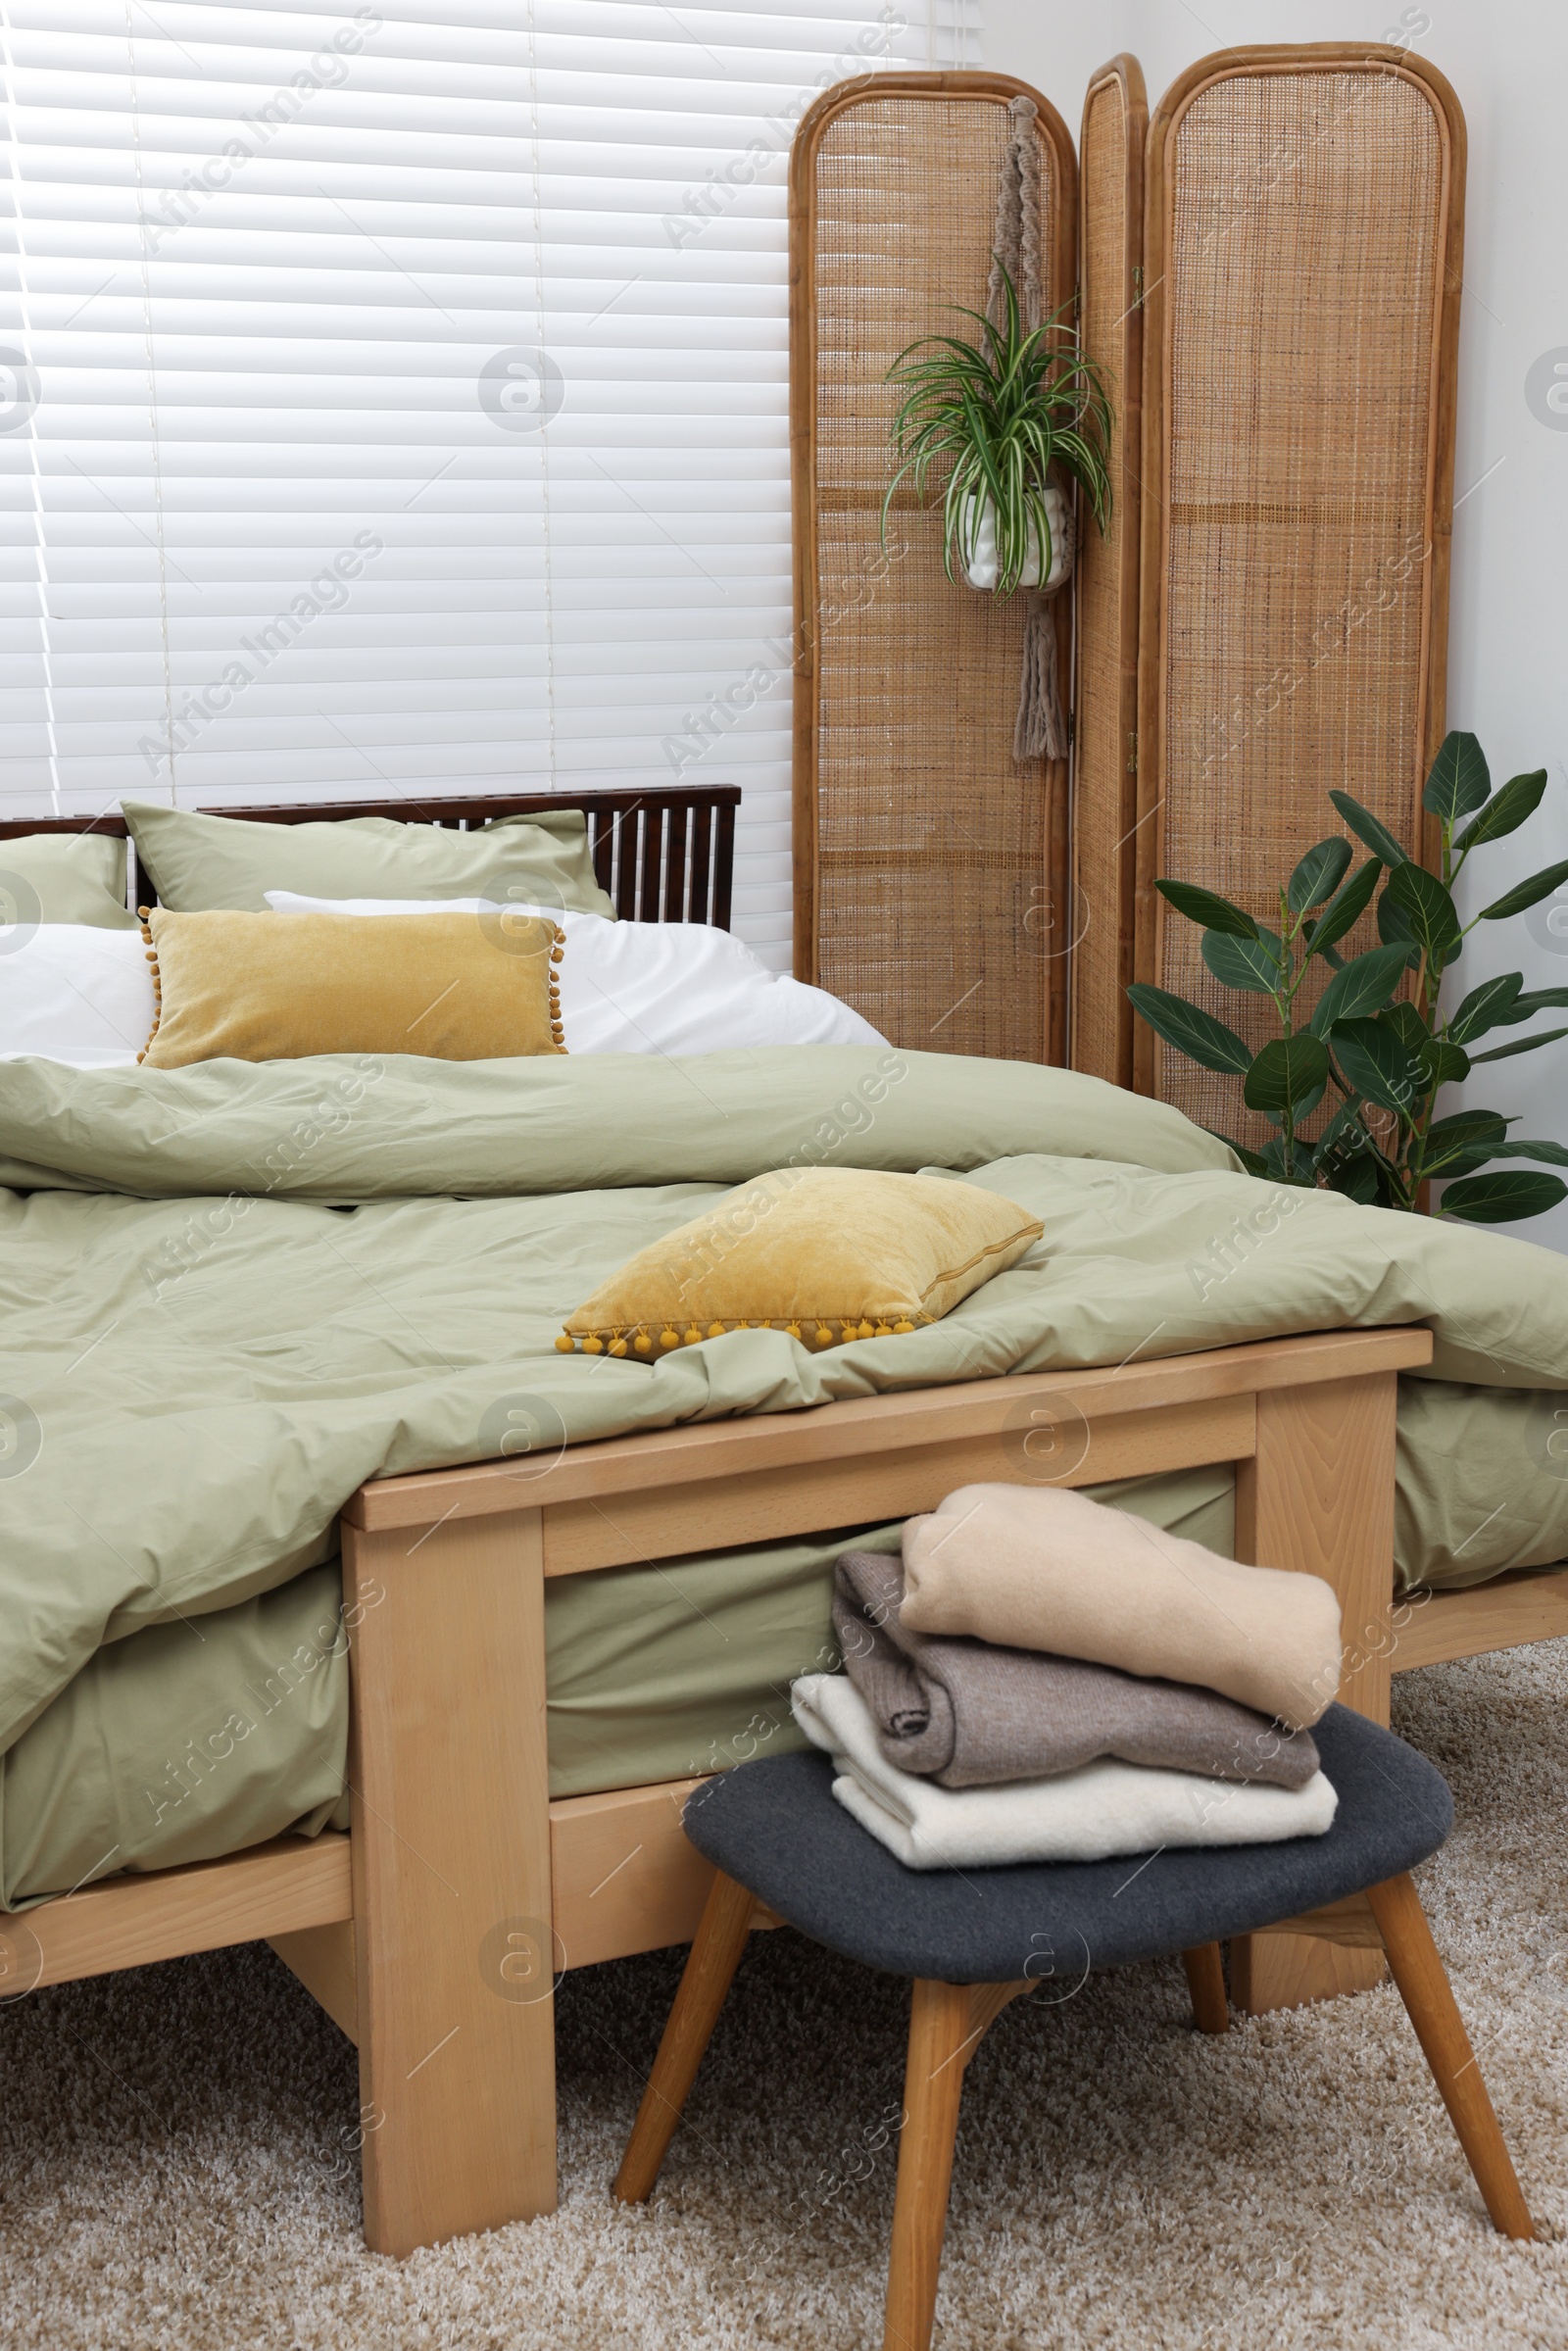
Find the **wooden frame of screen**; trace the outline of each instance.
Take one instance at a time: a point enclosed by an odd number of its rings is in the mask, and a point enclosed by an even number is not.
[[[1055,151],[1061,185],[1052,259],[1053,287],[1073,288],[1077,265],[1077,172],[1070,132],[1046,96],[1024,80],[999,73],[954,71],[884,73],[836,85],[804,114],[792,147],[789,191],[790,286],[789,297],[794,646],[793,767],[794,971],[798,978],[819,986],[818,929],[818,581],[816,443],[817,435],[817,345],[814,269],[817,156],[825,133],[847,110],[868,101],[970,97],[1004,106],[1017,95],[1034,101],[1042,130]],[[1045,762],[1049,800],[1047,894],[1052,908],[1064,906],[1070,887],[1068,763]],[[1060,1065],[1066,1058],[1068,980],[1064,958],[1042,958],[1042,985],[1047,991],[1048,1061]],[[1059,594],[1054,601],[1059,676],[1072,675],[1072,599]]]
[[[1423,718],[1417,763],[1423,776],[1445,726],[1459,316],[1462,269],[1466,134],[1462,110],[1450,84],[1438,69],[1400,49],[1376,42],[1240,47],[1201,59],[1175,79],[1151,118],[1146,163],[1143,476],[1136,859],[1135,965],[1139,979],[1157,982],[1162,968],[1164,902],[1153,885],[1159,869],[1160,831],[1153,819],[1165,794],[1166,661],[1164,593],[1168,554],[1167,431],[1173,360],[1164,280],[1167,258],[1167,189],[1180,122],[1200,91],[1234,78],[1349,68],[1394,74],[1417,86],[1432,107],[1444,148],[1444,249],[1436,264],[1441,293],[1434,310],[1430,362],[1426,539],[1431,551],[1422,639],[1420,699]],[[1133,1086],[1142,1093],[1154,1092],[1154,1035],[1146,1022],[1134,1022]],[[1419,849],[1424,863],[1436,864],[1436,820],[1422,816]]]

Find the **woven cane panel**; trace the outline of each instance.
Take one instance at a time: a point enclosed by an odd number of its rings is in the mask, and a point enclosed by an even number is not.
[[[1087,104],[1079,158],[1082,236],[1081,334],[1086,353],[1105,367],[1116,422],[1112,450],[1112,516],[1104,538],[1084,511],[1077,579],[1077,671],[1074,741],[1071,1066],[1124,1085],[1130,1078],[1130,1038],[1124,987],[1131,978],[1130,847],[1124,847],[1136,786],[1128,729],[1136,718],[1124,706],[1122,605],[1126,564],[1137,552],[1135,512],[1126,463],[1124,409],[1129,384],[1126,275],[1127,125],[1121,86],[1104,84]]]
[[[906,498],[890,514],[886,567],[879,543],[879,510],[889,471],[888,427],[896,403],[884,373],[908,342],[935,331],[976,332],[950,315],[953,302],[983,310],[1007,123],[1006,105],[980,98],[884,98],[851,106],[829,125],[818,152],[815,248],[818,724],[816,749],[817,970],[820,981],[905,1048],[1043,1060],[1050,981],[1046,769],[1010,759],[1025,620],[1022,597],[1002,603],[945,579],[939,506],[922,512]],[[1043,140],[1044,254],[1051,255],[1056,200],[1053,153]]]
[[[1347,787],[1414,851],[1423,768],[1423,626],[1429,601],[1430,413],[1445,203],[1440,126],[1422,90],[1387,72],[1342,70],[1237,75],[1199,94],[1180,122],[1167,213],[1166,553],[1163,874],[1203,882],[1277,922],[1277,888],[1307,845],[1340,827],[1326,792]],[[1273,1131],[1242,1107],[1239,1082],[1210,1075],[1160,1048],[1155,1090],[1201,1123],[1252,1141]],[[1257,1045],[1271,1032],[1250,1000],[1222,993],[1200,964],[1196,926],[1162,917],[1160,983],[1208,1006]],[[1374,942],[1370,924],[1346,950]]]

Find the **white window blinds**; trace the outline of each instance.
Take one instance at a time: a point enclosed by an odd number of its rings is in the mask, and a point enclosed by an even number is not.
[[[978,64],[978,0],[819,0],[794,7],[626,0],[373,0],[292,6],[253,0],[0,0],[9,252],[0,323],[0,493],[8,507],[0,808],[7,815],[102,808],[125,794],[203,804],[719,781],[742,783],[736,926],[780,963],[788,958],[789,548],[785,187],[788,147],[801,114],[834,79],[894,65]]]

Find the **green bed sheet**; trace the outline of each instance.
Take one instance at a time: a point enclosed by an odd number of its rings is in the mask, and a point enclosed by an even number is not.
[[[520,1402],[564,1442],[1023,1370],[1116,1362],[1296,1331],[1422,1321],[1435,1331],[1433,1378],[1407,1384],[1401,1418],[1399,1550],[1405,1579],[1466,1582],[1568,1553],[1568,1262],[1528,1243],[1254,1182],[1215,1141],[1168,1109],[1062,1071],[872,1049],[817,1047],[710,1055],[454,1064],[388,1058],[89,1073],[24,1060],[0,1069],[0,1900],[12,1903],[68,1882],[86,1845],[63,1788],[97,1782],[81,1820],[113,1831],[83,1869],[159,1866],[273,1833],[279,1801],[311,1826],[329,1816],[341,1771],[341,1638],[331,1638],[336,1511],[365,1478],[488,1456]],[[1046,1228],[1031,1254],[931,1329],[811,1355],[781,1332],[739,1331],[651,1364],[557,1354],[561,1321],[605,1275],[723,1189],[777,1166],[813,1164],[956,1172],[1027,1204]],[[799,1664],[793,1638],[826,1624],[824,1557],[686,1563],[689,1593],[716,1575],[747,1618],[729,1661],[705,1664],[686,1622],[654,1636],[673,1570],[616,1570],[551,1601],[552,1760],[560,1787],[667,1776],[737,1737]],[[299,1678],[241,1737],[228,1719],[285,1655]],[[655,1653],[669,1660],[661,1698],[643,1688]]]

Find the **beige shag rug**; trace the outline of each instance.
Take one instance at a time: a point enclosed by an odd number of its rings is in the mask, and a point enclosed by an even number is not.
[[[0,2016],[0,2343],[34,2350],[408,2351],[505,2345],[508,2351],[854,2351],[878,2343],[906,2007],[904,1987],[825,1956],[789,1932],[755,1937],[653,2205],[615,2207],[608,2189],[673,1988],[681,1955],[662,1952],[570,1976],[561,1992],[562,2206],[556,2217],[393,2263],[362,2250],[356,2167],[343,2151],[358,2106],[353,2051],[264,1945],[34,1994]],[[1454,1838],[1422,1876],[1423,1893],[1545,2242],[1515,2247],[1493,2234],[1394,1990],[1259,2021],[1216,2043],[1193,2033],[1177,1961],[1099,1980],[1054,2007],[1046,1990],[1009,2010],[976,2055],[967,2082],[938,2321],[938,2351],[1271,2347],[1568,2346],[1568,2148],[1563,2108],[1568,2038],[1568,1651],[1548,1645],[1428,1671],[1396,1684],[1396,1725],[1451,1778],[1459,1805]]]

